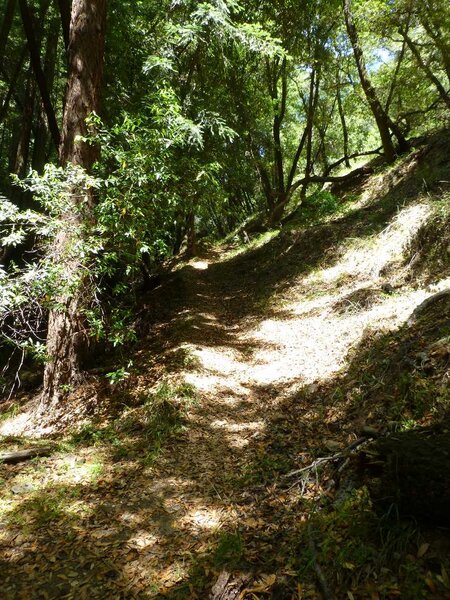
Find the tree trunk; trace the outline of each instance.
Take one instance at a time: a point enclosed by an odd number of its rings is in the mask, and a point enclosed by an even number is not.
[[[70,33],[70,21],[71,17],[70,0],[58,0],[58,4],[60,15],[63,34],[65,49],[68,50]]]
[[[396,67],[392,78],[390,87],[389,91],[384,110],[388,114],[393,99],[394,93],[396,87],[398,75],[403,61],[406,49],[406,43],[404,40],[402,47],[398,56]]]
[[[56,67],[58,39],[59,37],[59,21],[53,17],[49,30],[46,42],[46,46],[44,62],[44,75],[48,92],[51,96],[54,82]],[[45,118],[45,110],[42,104],[39,111],[39,118],[34,141],[32,163],[32,168],[38,172],[41,173],[47,160],[47,152],[49,140],[49,132],[48,125]]]
[[[60,141],[60,135],[55,114],[50,97],[45,76],[41,65],[40,54],[40,36],[36,37],[34,29],[33,19],[26,0],[19,0],[20,9],[28,46],[30,53],[30,58],[36,80],[41,96],[43,105],[47,118],[48,124],[55,144],[58,148]],[[43,12],[44,16],[48,6],[48,1],[41,5],[41,19]]]
[[[28,162],[31,135],[33,120],[33,115],[35,100],[35,85],[32,74],[31,67],[28,76],[21,120],[21,127],[14,158],[14,162],[12,166],[12,172],[22,179],[26,174]],[[23,192],[18,190],[19,195],[22,196]]]
[[[195,204],[189,211],[186,218],[186,238],[187,236],[186,242],[187,246],[186,250],[186,254],[189,259],[197,256],[197,237],[195,223]]]
[[[429,66],[424,62],[416,45],[413,41],[409,36],[406,30],[400,27],[399,32],[403,37],[407,45],[414,57],[420,69],[424,72],[427,77],[435,86],[441,98],[447,106],[450,109],[450,98],[442,84],[439,80],[434,74],[431,70]]]
[[[449,82],[450,84],[450,45],[445,40],[438,22],[436,20],[437,12],[430,21],[422,11],[419,11],[419,19],[424,28],[429,36],[434,42],[440,52],[443,62],[444,68]],[[445,16],[443,22],[445,24]]]
[[[6,47],[8,39],[14,16],[15,9],[17,0],[8,0],[6,7],[1,29],[0,32],[0,64],[3,69],[3,61]]]
[[[106,0],[73,0],[70,28],[68,83],[67,87],[60,152],[60,160],[62,164],[72,163],[89,171],[99,155],[99,148],[82,141],[79,137],[88,135],[86,119],[91,113],[99,111],[103,69],[106,12]],[[74,189],[71,200],[74,212],[66,211],[62,217],[67,226],[60,231],[55,242],[54,253],[55,263],[65,264],[65,275],[69,280],[79,278],[76,288],[56,299],[59,306],[50,311],[47,339],[48,360],[44,375],[44,388],[41,403],[41,411],[56,406],[79,377],[81,355],[86,343],[84,327],[83,311],[89,304],[89,289],[88,282],[77,257],[71,256],[71,247],[73,240],[72,226],[92,219],[94,196],[79,198],[79,190]]]
[[[383,147],[385,157],[388,162],[393,162],[396,157],[395,149],[391,138],[389,124],[389,119],[380,102],[368,74],[361,45],[360,45],[358,32],[354,23],[351,5],[351,0],[343,0],[343,7],[347,31],[352,47],[362,87],[377,125]]]
[[[344,111],[343,106],[341,92],[341,83],[340,78],[338,72],[337,89],[337,102],[339,115],[341,123],[343,138],[344,161],[347,168],[351,168],[351,164],[349,158],[349,138],[347,125]]]
[[[2,104],[0,108],[0,124],[4,121],[8,113],[10,102],[14,95],[16,91],[16,87],[18,79],[22,71],[25,60],[27,53],[27,48],[25,45],[20,56],[19,60],[15,69],[9,80],[9,87]]]
[[[305,177],[304,176],[305,181],[301,191],[301,198],[303,202],[306,197],[306,193],[309,179],[311,175],[313,167],[312,147],[313,143],[314,123],[314,119],[319,97],[320,75],[319,70],[313,69],[311,73],[310,91],[309,98],[307,120],[306,156]]]
[[[270,86],[271,90],[271,96],[274,108],[273,126],[272,127],[275,172],[274,175],[274,187],[277,198],[278,205],[285,195],[284,167],[283,154],[281,136],[281,129],[285,115],[286,110],[287,92],[287,73],[286,69],[287,63],[286,58],[283,58],[279,74],[277,70],[279,66],[275,65],[273,79]],[[279,77],[281,80],[281,97],[279,97],[278,86]]]

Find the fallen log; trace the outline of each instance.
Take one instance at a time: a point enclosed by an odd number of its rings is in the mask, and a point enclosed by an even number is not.
[[[44,456],[48,456],[52,453],[53,449],[49,447],[41,447],[39,448],[31,448],[29,449],[10,452],[0,453],[0,463],[9,464],[15,464],[29,460],[38,457]]]

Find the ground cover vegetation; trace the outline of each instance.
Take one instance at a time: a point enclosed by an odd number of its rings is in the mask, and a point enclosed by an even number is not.
[[[0,0],[0,236],[1,498],[0,502],[2,595],[6,598],[210,598],[216,600],[260,598],[450,598],[448,520],[450,308],[449,253],[450,6],[443,0],[283,0],[279,2],[162,0]]]

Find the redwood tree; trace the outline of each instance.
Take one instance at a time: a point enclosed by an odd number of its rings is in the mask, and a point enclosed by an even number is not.
[[[83,348],[86,343],[83,313],[89,301],[89,287],[78,258],[74,257],[71,249],[75,241],[73,232],[84,222],[93,219],[94,196],[73,188],[71,195],[69,209],[62,214],[63,225],[57,237],[53,251],[55,263],[63,266],[66,280],[77,282],[75,286],[57,298],[57,305],[50,311],[47,339],[48,360],[44,375],[44,386],[41,408],[46,409],[58,403],[72,384],[77,382]],[[68,52],[68,78],[60,150],[60,161],[62,165],[73,164],[89,171],[99,155],[99,148],[82,140],[88,133],[86,119],[94,112],[99,112],[103,70],[106,12],[106,0],[73,0],[70,25]]]

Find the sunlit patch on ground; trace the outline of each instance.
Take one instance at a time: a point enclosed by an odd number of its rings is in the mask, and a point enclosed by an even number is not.
[[[19,432],[25,431],[31,420],[29,413],[22,413],[7,420],[1,423],[0,424],[0,435],[5,437],[13,435],[18,435]]]
[[[204,271],[208,269],[209,263],[206,261],[200,261],[194,260],[196,261],[192,261],[189,263],[194,269]]]
[[[404,249],[414,234],[426,220],[430,213],[430,206],[422,203],[401,210],[392,222],[379,235],[366,239],[350,240],[350,247],[336,265],[322,270],[305,279],[304,283],[314,283],[318,281],[329,282],[337,282],[344,277],[365,277],[370,276],[376,280],[384,268],[390,263],[400,258]]]
[[[249,556],[257,565],[261,548],[272,559],[273,550],[263,537],[271,532],[281,541],[304,516],[298,489],[278,494],[261,510],[258,492],[267,493],[291,467],[292,454],[301,466],[311,458],[311,438],[316,452],[330,444],[330,437],[354,435],[340,430],[348,405],[323,406],[319,390],[346,372],[354,349],[371,333],[384,334],[399,330],[425,298],[450,285],[447,279],[422,289],[405,278],[401,261],[405,247],[429,215],[430,207],[424,202],[402,209],[381,233],[340,240],[344,251],[330,262],[325,256],[294,277],[279,295],[276,289],[268,313],[253,315],[250,310],[240,319],[232,319],[231,308],[247,303],[253,309],[253,288],[247,289],[245,279],[235,286],[214,279],[214,267],[240,253],[268,244],[279,232],[261,235],[252,245],[233,249],[228,255],[190,262],[187,269],[181,269],[184,294],[171,320],[175,332],[164,351],[170,384],[159,388],[160,394],[146,391],[153,404],[130,409],[132,431],[126,445],[116,429],[109,439],[90,437],[90,449],[75,447],[54,457],[7,470],[3,497],[0,503],[1,541],[7,549],[7,563],[21,569],[21,561],[36,564],[40,557],[30,559],[30,547],[44,557],[54,543],[63,549],[60,554],[72,569],[74,581],[83,581],[105,598],[145,591],[147,598],[162,597],[192,576],[192,571],[207,556],[205,571],[211,581],[223,566],[242,557],[245,528],[256,534]],[[158,405],[168,410],[161,414],[177,422],[175,427],[160,428],[154,439],[146,428]],[[15,433],[26,425],[26,413],[3,423],[1,433]],[[298,406],[302,401],[300,431],[294,440],[289,439]],[[118,394],[123,405],[135,390],[125,384]],[[27,524],[34,534],[17,542],[18,530]],[[314,427],[322,427],[326,416],[326,427],[337,426],[315,437]],[[284,514],[285,524],[280,515],[291,502],[294,512]],[[16,581],[8,581],[9,590],[15,590]],[[238,280],[242,273],[225,272]]]
[[[221,525],[223,518],[222,511],[212,508],[195,508],[182,517],[179,522],[180,526],[188,527],[194,531],[199,530],[217,530]]]

